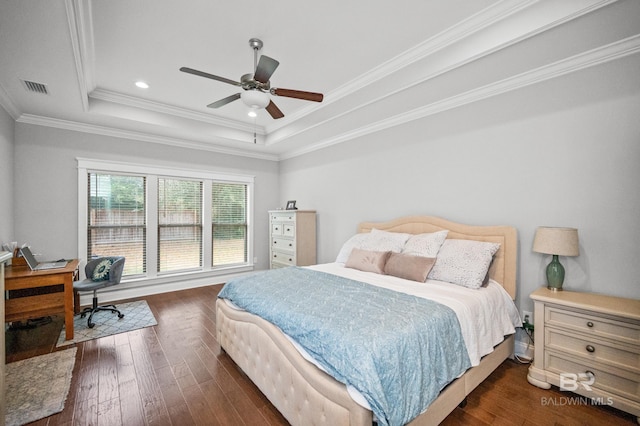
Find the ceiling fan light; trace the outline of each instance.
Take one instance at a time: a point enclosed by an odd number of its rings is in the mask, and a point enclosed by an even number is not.
[[[265,93],[258,90],[246,90],[241,93],[241,98],[244,103],[249,107],[258,109],[261,108],[265,108],[269,104],[270,100],[269,96]]]
[[[251,108],[248,113],[248,116],[253,118],[257,117],[257,113],[255,108]]]

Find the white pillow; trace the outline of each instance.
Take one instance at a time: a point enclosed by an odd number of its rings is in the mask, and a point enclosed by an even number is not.
[[[411,237],[411,234],[403,233],[391,232],[380,230],[373,228],[371,233],[375,240],[376,248],[373,250],[380,251],[389,251],[397,253],[401,252],[407,240]]]
[[[482,286],[494,255],[500,247],[500,243],[492,243],[469,240],[447,239],[443,244],[437,256],[436,262],[428,275],[428,279],[438,280],[460,285],[465,287],[477,289]]]
[[[335,262],[346,263],[353,248],[365,249],[365,247],[369,246],[368,242],[372,239],[371,233],[360,233],[354,235],[345,242],[340,250]]]
[[[443,230],[432,233],[427,233],[412,235],[406,243],[402,251],[403,254],[415,256],[435,258],[445,240],[449,230]]]
[[[398,253],[402,251],[402,249],[410,234],[398,233],[384,231],[374,229],[369,233],[360,233],[353,236],[344,243],[335,261],[341,263],[346,263],[353,248],[371,251],[376,251],[383,252],[390,251]]]

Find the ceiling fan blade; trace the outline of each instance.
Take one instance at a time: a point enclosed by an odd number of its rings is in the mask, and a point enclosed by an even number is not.
[[[270,101],[266,108],[267,112],[271,115],[273,119],[278,119],[284,117],[284,115],[281,110],[277,107],[273,101]]]
[[[302,91],[287,89],[277,88],[273,88],[269,91],[274,95],[293,98],[299,99],[316,102],[322,102],[323,98],[323,94],[319,93]]]
[[[241,83],[222,77],[211,74],[193,69],[186,67],[180,67],[180,71],[207,78],[219,81],[225,83],[237,86],[241,86]]]
[[[279,64],[279,62],[265,55],[262,55],[259,60],[253,79],[261,83],[267,83]]]
[[[240,99],[241,95],[240,93],[237,93],[207,105],[207,107],[212,108],[218,108],[223,106],[238,99]]]

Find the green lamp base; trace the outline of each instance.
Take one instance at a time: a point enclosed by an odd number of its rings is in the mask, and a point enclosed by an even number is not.
[[[548,285],[548,288],[553,291],[562,291],[562,287],[564,279],[565,274],[565,270],[559,261],[558,255],[553,255],[551,263],[547,266],[546,273]]]

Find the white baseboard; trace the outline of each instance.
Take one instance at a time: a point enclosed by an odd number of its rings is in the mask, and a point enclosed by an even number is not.
[[[514,351],[517,356],[528,359],[533,359],[534,353],[534,345],[526,342],[520,341],[516,341]]]
[[[246,274],[246,272],[240,272],[222,275],[202,277],[178,280],[162,280],[131,282],[106,288],[98,291],[99,304],[121,300],[141,297],[168,292],[219,284],[223,284],[230,279]],[[90,292],[80,294],[80,306],[86,306],[91,305],[93,294]]]

